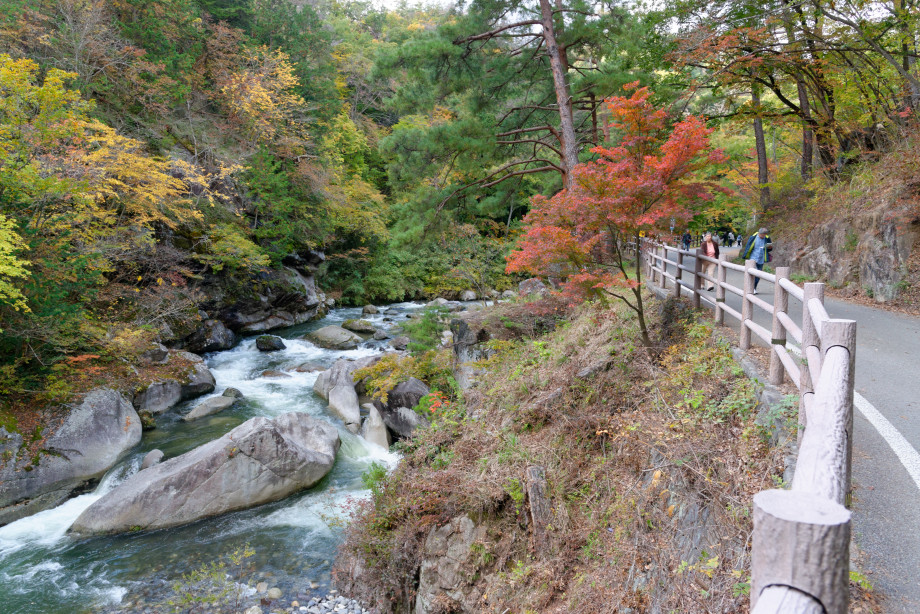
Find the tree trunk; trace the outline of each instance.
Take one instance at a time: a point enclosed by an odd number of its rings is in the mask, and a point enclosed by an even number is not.
[[[813,149],[814,139],[814,135],[810,125],[812,121],[807,91],[806,87],[800,75],[797,72],[796,81],[802,120],[802,146],[801,175],[803,180],[807,181],[811,179],[813,175],[813,165],[814,153]]]
[[[758,167],[758,179],[760,198],[760,208],[761,212],[765,212],[769,208],[770,202],[770,191],[767,184],[769,180],[768,171],[768,162],[766,145],[762,122],[760,115],[760,108],[761,102],[760,97],[759,86],[754,85],[751,91],[752,101],[756,115],[754,121],[755,142]]]
[[[566,78],[566,72],[567,62],[563,58],[556,39],[552,8],[549,0],[540,0],[542,32],[550,62],[560,118],[560,134],[562,142],[562,166],[565,172],[565,187],[569,188],[574,180],[572,170],[578,163],[577,149],[572,108],[572,100]]]

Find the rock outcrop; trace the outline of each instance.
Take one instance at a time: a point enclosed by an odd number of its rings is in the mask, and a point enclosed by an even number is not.
[[[880,303],[891,300],[898,295],[900,284],[907,274],[908,260],[920,236],[920,217],[909,220],[899,219],[884,210],[876,210],[842,219],[836,218],[813,229],[809,235],[806,244],[800,248],[777,240],[773,265],[778,266],[789,265],[794,273],[821,280],[838,287],[853,283]]]
[[[339,326],[329,325],[308,333],[305,337],[313,343],[326,349],[343,350],[355,349],[362,340],[360,336]]]
[[[30,459],[20,458],[21,437],[7,437],[4,449],[10,452],[9,458],[4,458],[0,467],[0,526],[57,505],[99,477],[112,467],[123,454],[141,441],[141,420],[129,401],[118,392],[108,389],[96,389],[85,395],[80,403],[72,407],[63,422],[48,438],[37,455]]]
[[[491,350],[485,348],[482,344],[489,339],[489,332],[483,328],[472,329],[465,320],[457,318],[450,322],[450,331],[452,335],[453,353],[453,368],[454,376],[461,389],[466,390],[474,384],[476,375],[478,371],[471,363],[491,356]]]
[[[416,597],[415,614],[429,614],[442,611],[437,605],[444,605],[445,599],[450,603],[451,611],[462,612],[479,612],[479,602],[484,588],[473,584],[465,569],[475,556],[472,546],[486,537],[485,527],[477,526],[467,515],[453,518],[449,523],[430,532],[424,544],[424,555],[419,574],[419,585]]]
[[[536,295],[541,296],[545,295],[549,291],[545,284],[539,278],[530,278],[519,283],[518,291],[521,296]]]
[[[236,335],[219,320],[207,319],[201,325],[194,333],[185,340],[184,347],[189,351],[198,354],[231,349],[237,343]]]
[[[134,475],[86,509],[73,524],[70,531],[81,534],[99,534],[158,529],[190,523],[196,520],[277,500],[314,485],[331,470],[340,444],[338,433],[332,424],[295,411],[270,420],[263,417],[252,418],[220,438],[182,455],[157,464]]]
[[[259,286],[260,290],[251,294],[245,294],[234,299],[224,295],[218,306],[219,319],[231,329],[241,334],[258,333],[278,328],[301,324],[321,316],[325,311],[325,298],[317,290],[312,272],[315,266],[299,257],[298,263],[286,258],[285,263],[290,262],[294,263],[278,270],[263,274],[265,278]]]

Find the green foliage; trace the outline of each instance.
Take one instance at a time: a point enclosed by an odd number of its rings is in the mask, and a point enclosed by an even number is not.
[[[355,381],[364,380],[366,390],[374,398],[386,403],[388,392],[398,384],[414,377],[424,382],[433,390],[441,391],[456,399],[459,392],[453,377],[449,350],[437,351],[431,350],[412,356],[386,355],[373,365],[357,370],[353,376]]]
[[[227,606],[239,610],[246,593],[246,576],[252,571],[245,562],[255,554],[254,550],[247,544],[220,559],[206,564],[192,571],[182,575],[181,579],[172,585],[174,596],[168,603],[177,612],[186,612],[205,611],[211,608]]]
[[[430,306],[421,311],[419,317],[409,320],[402,325],[403,332],[410,337],[409,350],[415,355],[434,350],[440,345],[441,333],[448,328],[446,321],[450,313],[446,308],[438,306]]]
[[[362,474],[361,479],[364,486],[371,491],[372,495],[375,500],[379,499],[382,493],[388,473],[386,467],[379,463],[375,462]]]

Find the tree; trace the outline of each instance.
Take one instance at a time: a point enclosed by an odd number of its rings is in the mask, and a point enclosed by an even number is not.
[[[612,147],[595,147],[591,151],[599,156],[599,160],[577,165],[573,185],[550,198],[534,197],[530,213],[525,217],[526,231],[518,247],[508,259],[508,272],[527,272],[563,279],[563,292],[572,297],[612,297],[622,301],[636,313],[643,343],[651,345],[642,297],[640,261],[628,262],[623,255],[624,242],[640,240],[640,232],[656,230],[672,218],[687,218],[694,204],[711,199],[714,191],[723,190],[712,182],[698,177],[701,173],[726,159],[722,151],[710,147],[708,129],[701,118],[690,116],[667,128],[667,113],[651,104],[649,90],[634,83],[623,88],[634,92],[628,97],[620,96],[609,99],[610,127],[620,133],[619,145]]]

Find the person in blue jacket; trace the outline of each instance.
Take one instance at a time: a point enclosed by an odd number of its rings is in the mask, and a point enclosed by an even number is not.
[[[756,268],[762,271],[765,263],[772,261],[771,252],[773,246],[767,228],[761,227],[758,232],[749,238],[742,253],[744,260],[754,260]],[[754,294],[757,294],[757,288],[760,278],[755,276],[754,281]]]

